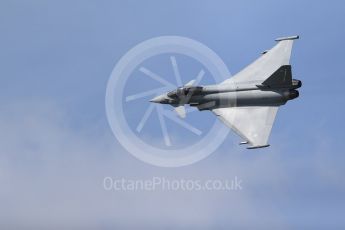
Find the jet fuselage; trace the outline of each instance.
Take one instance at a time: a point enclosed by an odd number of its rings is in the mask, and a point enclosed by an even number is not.
[[[216,108],[229,107],[256,106],[265,106],[269,105],[276,106],[283,105],[289,100],[295,99],[299,96],[299,92],[295,89],[301,87],[301,81],[297,80],[294,80],[295,84],[287,88],[270,88],[258,85],[253,86],[253,84],[249,85],[242,85],[237,84],[231,85],[214,85],[190,87],[181,87],[164,95],[160,95],[152,100],[154,102],[164,104],[169,104],[175,106],[181,104],[181,97],[184,101],[183,104],[188,104],[191,106],[196,106],[201,110],[212,109]]]

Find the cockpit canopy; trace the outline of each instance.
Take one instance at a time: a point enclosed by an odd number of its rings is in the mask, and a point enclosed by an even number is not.
[[[202,87],[198,86],[194,87],[178,87],[178,88],[170,92],[166,95],[171,98],[176,98],[184,96],[192,96],[198,94],[202,91]]]

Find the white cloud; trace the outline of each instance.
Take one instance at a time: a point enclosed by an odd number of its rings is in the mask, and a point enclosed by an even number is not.
[[[279,209],[282,204],[274,203],[287,197],[287,189],[291,189],[290,168],[282,161],[281,152],[272,148],[264,152],[237,151],[238,147],[227,144],[207,159],[190,166],[173,169],[154,167],[141,162],[124,152],[112,136],[109,129],[102,126],[92,125],[78,129],[73,128],[68,111],[50,101],[38,100],[26,100],[3,105],[0,117],[0,165],[1,195],[0,222],[3,227],[46,227],[105,228],[117,226],[123,228],[157,228],[188,229],[197,226],[207,229],[236,227],[249,228],[266,228],[271,227],[282,229],[289,227],[289,221]],[[191,179],[208,179],[217,178],[230,179],[236,176],[243,180],[243,190],[227,192],[186,192],[182,191],[174,192],[126,192],[104,191],[102,184],[104,176],[149,179],[156,175],[174,179],[184,178]]]

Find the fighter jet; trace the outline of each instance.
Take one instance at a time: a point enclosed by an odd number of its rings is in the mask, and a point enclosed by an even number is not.
[[[289,65],[293,41],[300,36],[291,36],[276,39],[277,44],[271,49],[263,52],[259,58],[232,77],[216,85],[194,86],[195,79],[185,85],[170,92],[165,93],[150,100],[150,102],[168,104],[174,107],[178,115],[182,118],[186,117],[185,105],[189,105],[197,108],[201,111],[207,110],[211,111],[226,125],[244,140],[239,144],[247,144],[249,149],[263,148],[269,146],[268,141],[271,131],[279,106],[283,105],[299,96],[299,92],[295,89],[302,87],[302,83],[300,80],[292,79],[291,65]]]

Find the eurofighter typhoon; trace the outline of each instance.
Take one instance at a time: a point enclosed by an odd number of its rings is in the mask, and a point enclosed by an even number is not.
[[[249,149],[263,148],[269,146],[268,141],[270,134],[279,106],[283,105],[299,96],[299,92],[295,89],[302,87],[302,83],[300,80],[292,79],[291,65],[289,64],[293,41],[300,36],[290,36],[276,39],[277,43],[272,49],[263,52],[259,58],[238,73],[232,77],[217,85],[194,86],[195,80],[191,81],[182,87],[180,87],[173,91],[165,93],[150,100],[155,103],[168,104],[174,107],[178,115],[182,118],[186,117],[185,106],[187,104],[197,108],[201,111],[206,110],[212,111],[220,120],[244,140],[239,144],[247,144]]]

